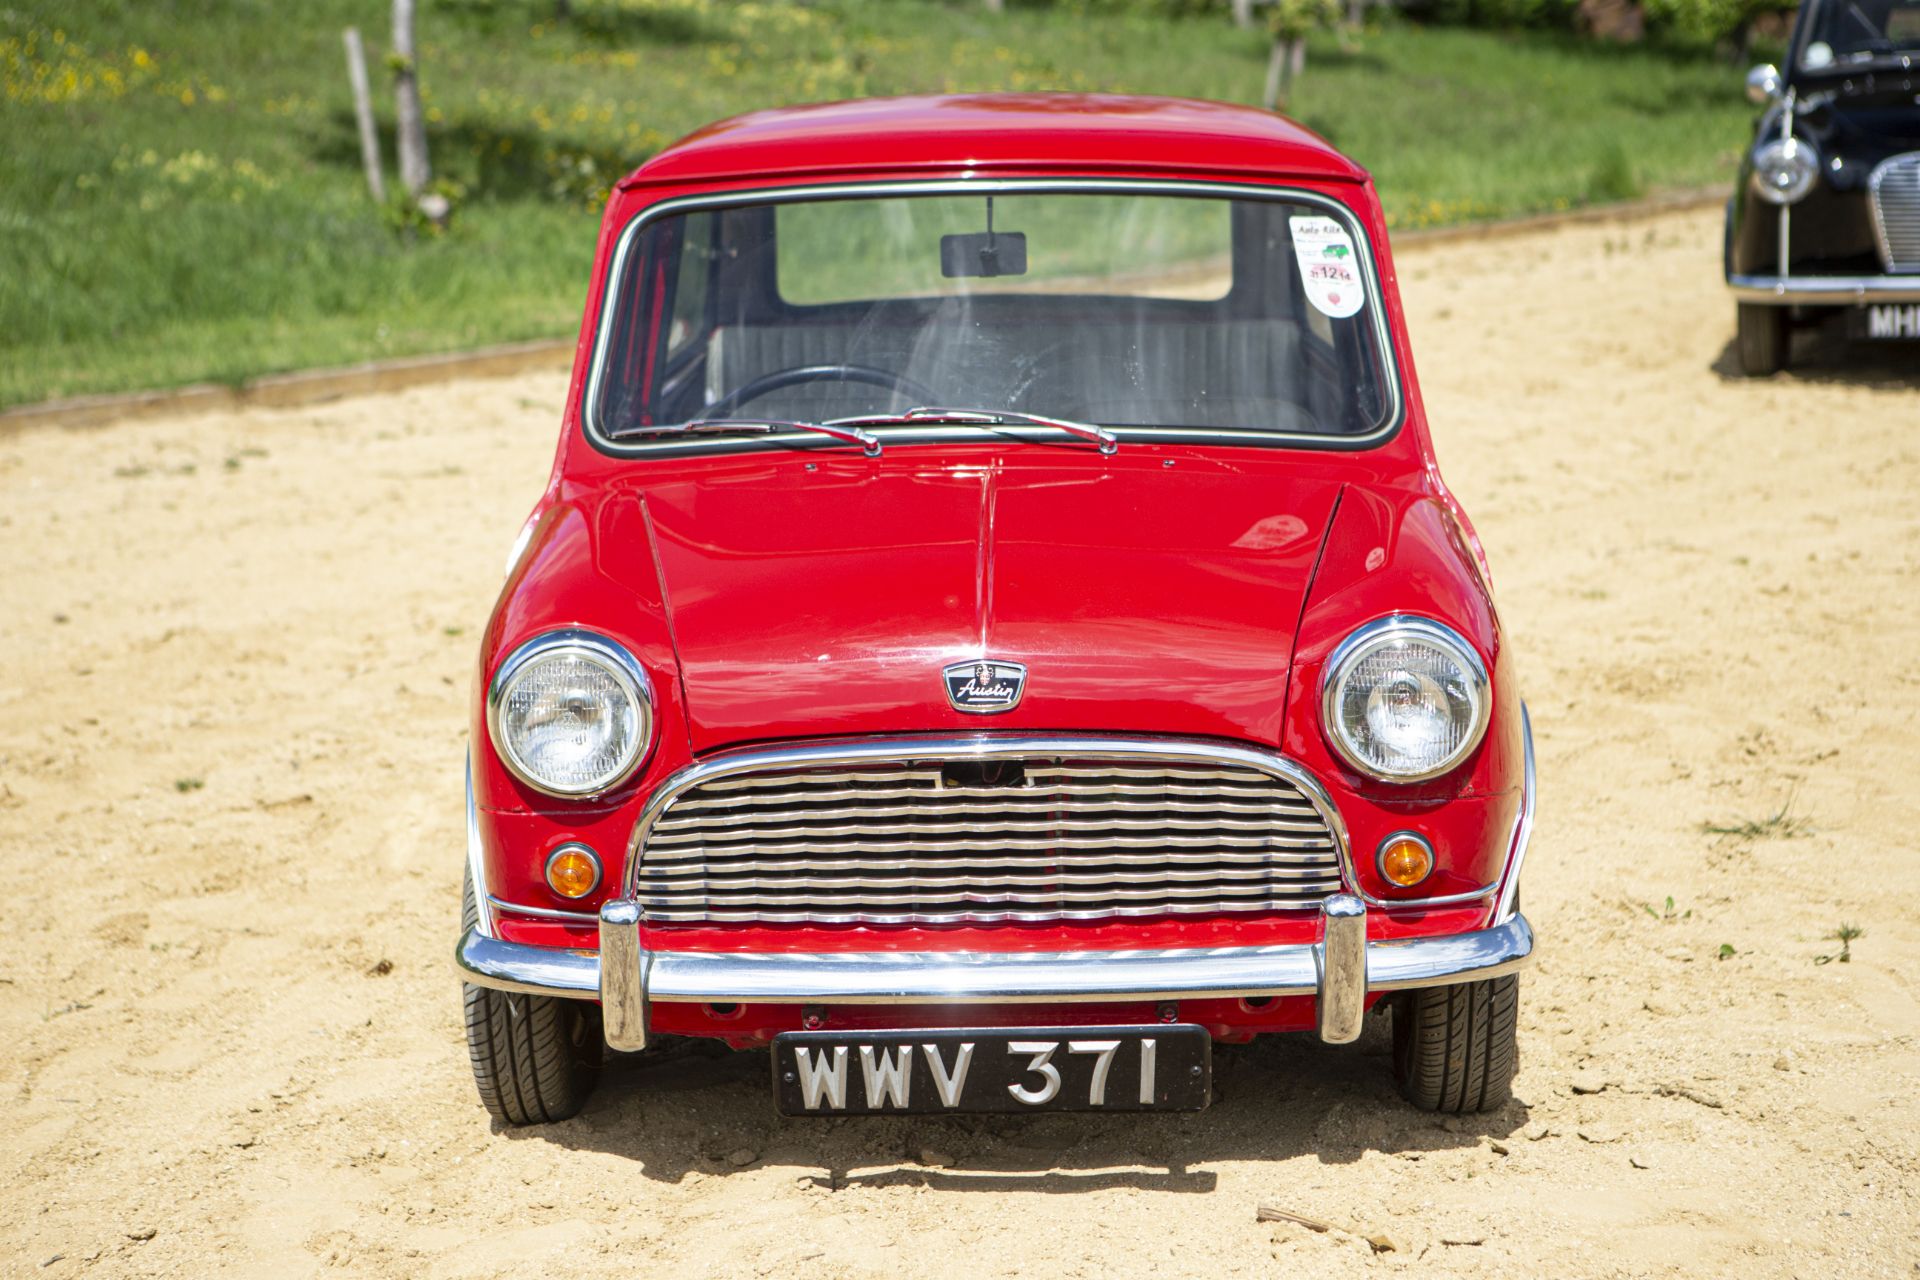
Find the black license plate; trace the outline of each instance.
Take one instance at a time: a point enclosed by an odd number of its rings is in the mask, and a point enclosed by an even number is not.
[[[1871,340],[1920,340],[1920,304],[1882,304],[1856,309],[1853,331],[1854,336]]]
[[[772,1055],[774,1097],[780,1113],[791,1115],[1067,1111],[1198,1111],[1210,1103],[1211,1036],[1198,1025],[1160,1024],[1148,1026],[958,1029],[863,1032],[790,1032],[775,1036]]]

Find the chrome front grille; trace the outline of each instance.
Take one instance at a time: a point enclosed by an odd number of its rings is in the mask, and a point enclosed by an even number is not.
[[[1118,756],[1030,756],[993,760],[923,758],[778,766],[778,755],[746,772],[723,773],[679,791],[643,820],[634,889],[646,917],[663,922],[919,923],[1078,920],[1306,909],[1340,888],[1340,854],[1326,819],[1301,787],[1267,768],[1206,758],[1190,747],[1174,760]]]
[[[1920,272],[1920,151],[1889,158],[1876,167],[1869,180],[1874,223],[1880,251],[1886,269],[1891,272]]]

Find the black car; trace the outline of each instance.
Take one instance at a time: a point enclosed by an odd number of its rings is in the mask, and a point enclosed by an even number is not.
[[[1871,340],[1920,340],[1920,0],[1804,0],[1792,34],[1785,72],[1761,65],[1748,74],[1748,94],[1762,110],[1727,213],[1724,272],[1737,301],[1739,363],[1750,376],[1774,373],[1788,361],[1790,325],[1845,310],[1852,337]]]

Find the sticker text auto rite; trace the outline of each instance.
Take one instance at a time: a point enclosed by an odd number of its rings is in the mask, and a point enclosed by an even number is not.
[[[1309,300],[1316,309],[1333,318],[1351,317],[1360,310],[1365,297],[1353,242],[1344,226],[1330,216],[1296,215],[1288,218],[1303,286]]]

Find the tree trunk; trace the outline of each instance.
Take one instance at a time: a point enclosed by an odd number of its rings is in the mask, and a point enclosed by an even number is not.
[[[414,38],[414,0],[393,0],[393,51],[395,62],[396,125],[400,178],[409,196],[417,197],[431,179],[427,142],[419,93]]]
[[[986,7],[990,12],[998,14],[1004,12],[1004,0],[985,0]]]
[[[1369,0],[1347,0],[1346,19],[1347,25],[1352,28],[1360,28],[1364,23],[1365,13]]]
[[[1244,30],[1251,29],[1253,25],[1253,0],[1231,0],[1233,19],[1237,28]]]
[[[1284,91],[1283,79],[1287,66],[1287,42],[1276,37],[1271,46],[1262,101],[1268,111],[1278,110],[1284,102]]]
[[[1299,36],[1289,42],[1287,69],[1282,88],[1282,99],[1290,98],[1291,90],[1294,83],[1304,70],[1307,50],[1307,41],[1305,36]]]
[[[379,141],[373,113],[362,38],[356,27],[348,27],[342,33],[363,163],[371,195],[376,202],[383,204],[386,200]]]

